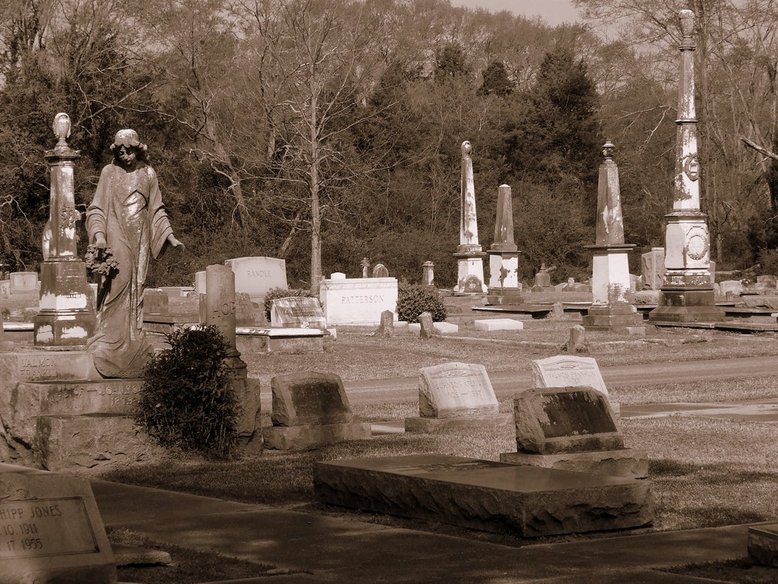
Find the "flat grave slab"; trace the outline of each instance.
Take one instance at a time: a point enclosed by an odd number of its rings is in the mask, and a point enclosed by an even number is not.
[[[434,322],[433,327],[436,333],[441,335],[452,334],[458,334],[459,330],[459,326],[456,324],[443,321],[439,322]],[[412,333],[420,334],[421,327],[420,323],[409,323],[407,326],[407,330]]]
[[[748,550],[749,558],[756,563],[763,565],[772,566],[778,568],[778,523],[772,523],[763,525],[751,526],[748,529]]]
[[[273,300],[271,308],[271,326],[276,327],[326,329],[326,321],[319,300],[312,297],[286,297]]]
[[[316,463],[314,467],[314,489],[319,500],[327,504],[447,523],[467,528],[500,533],[508,532],[524,537],[533,537],[632,528],[649,524],[653,518],[653,504],[649,483],[633,479],[599,476],[587,473],[532,467],[521,467],[491,461],[437,454],[351,459]]]
[[[524,326],[523,322],[512,319],[483,319],[479,320],[473,320],[474,328],[479,331],[490,332],[510,330],[523,330]]]

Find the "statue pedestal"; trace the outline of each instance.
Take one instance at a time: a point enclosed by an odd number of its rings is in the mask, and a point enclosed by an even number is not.
[[[41,267],[41,280],[39,312],[34,318],[34,341],[36,346],[52,349],[63,349],[84,348],[88,338],[93,335],[95,326],[95,316],[92,292],[87,282],[84,262],[78,259],[68,259],[57,258],[44,261]]]
[[[0,420],[5,431],[0,438],[0,455],[5,461],[52,470],[75,470],[154,460],[163,451],[135,426],[134,415],[143,379],[103,379],[94,367],[91,354],[77,350],[64,352],[31,349],[13,352],[0,353],[0,370],[3,374],[0,383]]]
[[[714,289],[711,281],[709,251],[709,240],[706,215],[700,211],[691,210],[672,212],[666,216],[665,272],[663,284],[660,290],[659,305],[648,315],[651,322],[711,322],[724,320],[724,310],[715,305]]]
[[[458,275],[457,284],[452,291],[456,294],[465,295],[481,295],[487,292],[484,282],[484,278],[483,259],[487,254],[481,250],[481,245],[473,246],[466,246],[460,245],[458,252],[454,254],[458,261]]]
[[[491,250],[488,252],[489,258],[489,284],[486,303],[495,305],[510,304],[522,304],[524,300],[521,293],[522,289],[518,279],[518,251],[495,251]]]
[[[603,306],[591,306],[582,318],[582,324],[587,331],[605,331],[624,334],[645,334],[645,327],[643,321],[643,315],[637,311],[635,307],[628,303],[619,302]]]
[[[593,251],[592,298],[595,305],[610,303],[610,292],[618,286],[625,292],[631,288],[629,268],[629,253],[635,246],[631,244],[620,244],[616,245],[588,245],[584,247]]]

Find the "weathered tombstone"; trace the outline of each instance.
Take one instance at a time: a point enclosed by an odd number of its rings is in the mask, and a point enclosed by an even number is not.
[[[499,406],[486,369],[483,365],[452,362],[420,369],[419,392],[419,417],[405,419],[405,429],[409,432],[430,432],[445,429],[462,429],[468,427],[479,427],[510,424],[510,415],[499,414]]]
[[[271,308],[271,326],[275,327],[294,328],[313,328],[326,329],[327,325],[321,306],[318,299],[311,297],[289,297],[274,299]]]
[[[653,247],[650,251],[641,255],[641,274],[644,289],[658,290],[662,287],[665,271],[664,261],[665,255],[664,247]]]
[[[197,294],[206,294],[206,271],[204,270],[202,271],[197,271],[195,274],[195,285],[194,287]]]
[[[36,293],[38,289],[38,274],[35,272],[12,272],[9,277],[10,281],[10,292],[14,294]]]
[[[563,304],[560,302],[556,302],[552,304],[552,309],[548,316],[550,319],[559,320],[563,319],[565,317]]]
[[[258,383],[248,380],[247,367],[236,347],[235,286],[235,274],[229,267],[224,265],[211,265],[206,267],[206,324],[217,327],[221,332],[228,346],[228,352],[225,361],[233,390],[241,407],[241,414],[237,424],[237,431],[243,445],[249,445],[253,448],[261,449],[262,445],[259,432],[260,400]]]
[[[525,466],[538,466],[634,478],[645,478],[648,472],[648,460],[645,452],[626,449],[613,412],[605,395],[591,387],[566,387],[562,388],[540,388],[523,392],[514,399],[514,413],[517,447],[517,452],[500,454],[500,461]]]
[[[365,278],[369,277],[370,260],[366,257],[361,260],[360,264],[362,269],[362,277]]]
[[[588,345],[586,339],[586,329],[582,326],[577,324],[570,328],[568,342],[563,346],[563,350],[571,354],[588,352]]]
[[[381,320],[378,328],[375,332],[376,336],[392,337],[394,333],[394,313],[388,310],[381,313]]]
[[[548,454],[600,450],[624,449],[623,439],[616,425],[606,397],[594,388],[578,387],[533,389],[522,392],[514,400],[514,413],[518,451],[527,453]]]
[[[423,270],[422,277],[422,284],[426,286],[434,286],[434,263],[431,261],[426,261],[422,266]]]
[[[555,267],[547,268],[543,262],[539,270],[535,275],[535,286],[542,288],[547,288],[551,286],[551,277],[550,273],[555,269]]]
[[[385,278],[389,277],[389,272],[385,265],[379,263],[374,266],[372,272],[372,278]]]
[[[532,361],[532,368],[533,384],[535,388],[553,388],[573,386],[585,386],[592,387],[607,396],[608,391],[600,372],[595,358],[586,357],[558,355],[543,359]]]
[[[288,289],[285,260],[281,259],[260,256],[258,257],[246,257],[227,259],[224,264],[232,269],[235,274],[235,292],[248,294],[254,302],[261,303],[266,293],[273,288]]]
[[[235,312],[236,322],[236,326],[240,327],[245,326],[264,326],[268,324],[265,316],[264,307],[260,307],[257,303],[253,302],[248,294],[244,293],[236,293],[235,298],[235,304],[236,308]]]
[[[433,320],[431,313],[427,312],[423,312],[418,316],[418,320],[420,325],[420,337],[423,339],[429,339],[435,335],[435,330]]]
[[[143,308],[144,314],[155,315],[164,315],[168,314],[169,300],[169,296],[162,289],[156,288],[148,288],[144,290],[143,297]]]
[[[265,447],[281,450],[302,450],[342,441],[369,438],[371,434],[370,425],[355,421],[341,378],[334,374],[314,372],[305,372],[276,376],[271,379],[272,397],[272,426],[263,428]]]
[[[89,482],[85,479],[0,463],[0,484],[3,488],[0,503],[0,581],[4,583],[21,583],[46,582],[112,584],[118,581],[114,558]]]

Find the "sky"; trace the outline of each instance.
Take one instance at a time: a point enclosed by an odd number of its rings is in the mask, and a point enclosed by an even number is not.
[[[451,4],[455,6],[463,6],[471,8],[482,8],[493,11],[507,10],[527,17],[538,16],[544,20],[550,25],[557,25],[563,22],[573,22],[578,20],[577,10],[574,8],[571,0],[451,0]]]

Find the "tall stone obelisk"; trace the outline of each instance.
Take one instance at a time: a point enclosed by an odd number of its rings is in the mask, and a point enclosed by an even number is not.
[[[628,332],[637,333],[639,327],[644,332],[642,315],[626,300],[625,294],[630,288],[629,253],[635,245],[624,243],[624,231],[618,168],[613,158],[615,146],[609,141],[603,145],[602,152],[604,159],[599,168],[597,213],[595,237],[595,244],[584,246],[593,252],[592,290],[593,302],[583,319],[583,325],[589,330],[606,330],[614,332]]]
[[[474,180],[471,153],[472,147],[469,141],[464,141],[461,147],[462,153],[461,178],[460,243],[454,256],[458,259],[458,274],[457,285],[453,288],[454,293],[463,294],[482,294],[486,292],[484,281],[483,259],[485,255],[478,240],[478,232]]]
[[[487,298],[487,303],[496,305],[507,304],[521,304],[523,300],[521,293],[521,286],[518,280],[518,249],[514,239],[514,233],[511,186],[504,184],[498,187],[498,198],[495,225],[495,233],[493,242],[488,251],[489,261],[489,282]]]
[[[695,105],[694,37],[694,12],[682,9],[679,13],[682,35],[680,46],[681,58],[678,104],[676,159],[673,200],[673,209],[666,217],[665,248],[665,273],[657,308],[649,314],[650,321],[685,322],[698,322],[724,320],[723,310],[715,306],[714,292],[710,272],[710,242],[706,214],[700,210],[700,165],[697,149],[697,125]]]
[[[77,225],[81,214],[75,209],[74,196],[74,162],[81,155],[69,147],[66,141],[70,134],[71,123],[67,114],[60,113],[55,116],[52,129],[58,140],[54,149],[45,152],[45,158],[50,168],[50,216],[44,236],[44,261],[41,267],[41,280],[39,312],[34,319],[34,345],[46,348],[78,348],[85,345],[88,338],[94,333],[95,321],[94,305],[91,298],[92,293],[87,281],[85,264],[77,255],[78,232]]]

